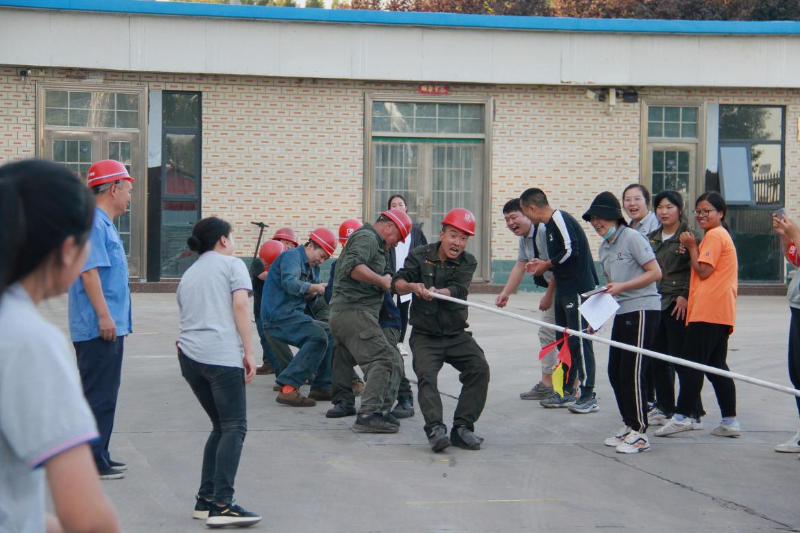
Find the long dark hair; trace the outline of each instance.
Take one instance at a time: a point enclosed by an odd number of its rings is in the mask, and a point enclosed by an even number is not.
[[[655,212],[662,200],[667,199],[667,201],[676,206],[679,210],[679,224],[687,223],[687,219],[685,215],[684,200],[680,192],[675,190],[663,190],[656,194],[653,200],[652,208]]]
[[[86,243],[94,220],[95,204],[93,195],[85,184],[65,166],[42,160],[32,159],[0,166],[0,296],[10,286],[43,266],[70,236],[74,237],[77,245],[82,246]]]
[[[401,199],[406,206],[406,210],[408,210],[408,203],[403,195],[397,194],[391,195],[387,203],[387,210],[390,210],[392,201],[397,198]]]
[[[730,233],[730,229],[725,220],[728,211],[726,202],[725,201],[721,194],[715,191],[709,191],[700,195],[695,202],[695,207],[702,201],[706,201],[712,205],[716,210],[722,213],[721,223],[722,227]]]
[[[187,239],[187,243],[190,249],[197,252],[201,255],[204,253],[213,249],[218,241],[223,237],[229,237],[232,229],[229,223],[217,217],[207,217],[197,222],[193,228],[191,236]]]

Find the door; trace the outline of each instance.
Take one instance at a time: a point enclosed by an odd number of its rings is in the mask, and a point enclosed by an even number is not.
[[[44,134],[44,157],[66,165],[85,180],[92,162],[104,159],[114,159],[124,164],[130,173],[136,180],[130,205],[126,213],[114,221],[124,245],[129,264],[130,278],[140,278],[143,272],[144,187],[143,176],[139,163],[141,159],[139,152],[139,134],[135,132],[46,130]]]
[[[664,190],[670,189],[679,191],[683,195],[685,203],[685,211],[699,192],[697,178],[697,153],[696,144],[686,144],[678,143],[672,144],[650,143],[648,153],[648,167],[650,171],[650,190],[653,196]]]
[[[447,140],[409,139],[402,142],[375,140],[372,146],[372,174],[374,181],[370,220],[375,220],[380,212],[386,208],[389,197],[394,194],[401,194],[407,199],[409,214],[414,222],[422,223],[424,232],[430,243],[438,240],[441,221],[449,210],[458,207],[466,208],[473,212],[479,225],[483,219],[484,161],[484,142],[479,140]],[[466,249],[475,256],[479,265],[474,277],[479,279],[485,276],[481,226],[470,240]]]

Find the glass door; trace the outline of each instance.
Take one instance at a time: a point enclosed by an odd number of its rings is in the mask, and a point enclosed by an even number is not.
[[[653,196],[664,190],[670,189],[679,191],[683,196],[688,207],[698,194],[696,144],[658,144],[650,143],[648,153],[648,167],[650,171],[650,190]]]
[[[139,279],[142,265],[144,214],[144,183],[140,178],[142,174],[139,168],[139,134],[128,132],[99,132],[46,130],[44,136],[44,157],[66,165],[78,174],[82,180],[86,181],[87,173],[93,162],[104,159],[114,159],[124,164],[132,176],[138,180],[134,184],[131,203],[126,213],[114,221],[118,230],[128,257],[130,276]]]

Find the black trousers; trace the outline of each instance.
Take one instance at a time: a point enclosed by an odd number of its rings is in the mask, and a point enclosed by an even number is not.
[[[569,336],[568,341],[572,363],[567,374],[565,373],[564,387],[565,394],[579,392],[574,390],[575,381],[580,381],[580,396],[588,396],[593,392],[595,381],[595,360],[592,342],[575,336]],[[579,301],[579,293],[559,293],[557,289],[555,301],[555,316],[557,325],[578,331],[586,329],[588,325],[581,317],[578,309]],[[563,332],[557,332],[557,339],[563,338]]]
[[[609,350],[608,370],[609,380],[615,395],[618,407],[625,425],[638,432],[645,432],[647,428],[647,403],[645,370],[649,361],[648,357],[638,353],[611,346]],[[611,339],[623,343],[646,349],[651,349],[659,321],[660,311],[652,310],[648,311],[637,311],[618,315],[614,318]]]
[[[729,325],[707,323],[703,322],[692,322],[688,324],[686,339],[682,358],[723,370],[728,370],[727,361],[727,351],[730,329]],[[680,389],[675,413],[690,417],[702,390],[704,379],[703,372],[686,367],[677,367]],[[704,374],[713,385],[722,417],[736,417],[736,394],[734,381],[730,378],[708,373]]]
[[[649,389],[654,384],[655,394],[655,406],[670,418],[675,413],[675,366],[671,363],[649,357],[646,375]],[[677,357],[682,357],[687,328],[684,319],[677,319],[672,313],[675,307],[674,301],[661,315],[653,344],[653,350],[658,352]],[[706,414],[699,396],[690,416],[694,418],[700,418]],[[647,400],[652,401],[649,395]]]
[[[406,334],[409,321],[409,311],[411,303],[410,299],[405,302],[401,302],[400,296],[398,294],[397,299],[397,303],[400,313],[401,321],[401,325],[402,325],[398,342],[404,342]]]
[[[72,343],[76,350],[78,367],[85,397],[95,417],[100,437],[91,443],[91,448],[98,470],[110,468],[109,444],[113,428],[121,377],[125,336],[118,336],[116,341],[106,341],[99,337],[90,340]]]
[[[789,377],[795,389],[800,389],[800,309],[791,307],[791,320],[789,334],[788,359]],[[798,410],[800,414],[800,397],[795,397]]]

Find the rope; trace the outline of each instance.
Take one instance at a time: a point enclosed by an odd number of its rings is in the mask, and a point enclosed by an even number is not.
[[[564,332],[577,337],[623,349],[675,364],[685,366],[700,371],[730,378],[795,396],[800,398],[800,390],[740,374],[705,365],[680,358],[622,343],[584,332],[565,328],[560,326],[476,303],[455,298],[436,293],[430,292],[430,296],[437,299],[475,308],[524,322]]]

